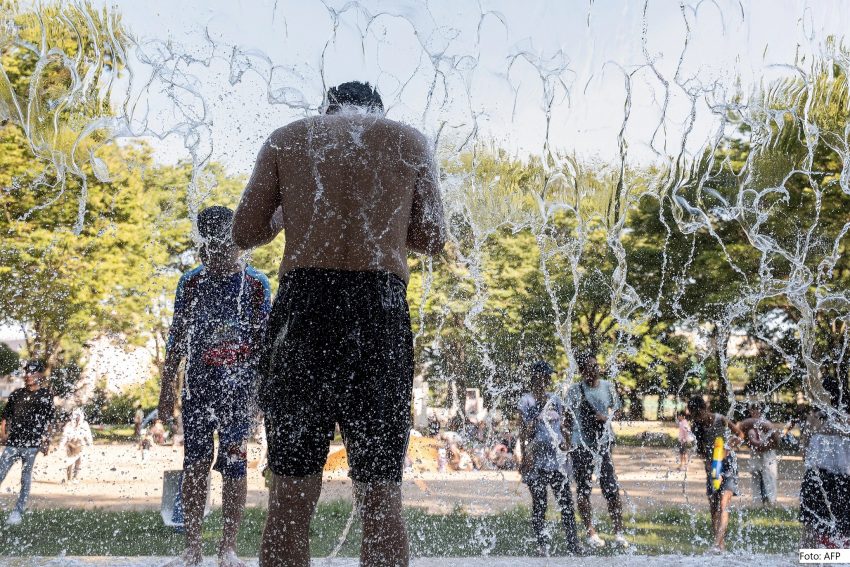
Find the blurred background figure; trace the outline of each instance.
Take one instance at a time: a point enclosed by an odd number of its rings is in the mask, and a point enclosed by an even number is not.
[[[72,412],[70,420],[64,426],[61,439],[58,448],[60,455],[64,451],[66,459],[66,481],[76,483],[85,458],[86,449],[94,444],[90,427],[82,408],[77,408]]]
[[[850,548],[850,420],[846,417],[850,406],[850,395],[837,379],[826,378],[823,384],[830,398],[828,407],[813,407],[802,430],[801,442],[804,447],[805,472],[800,493],[800,520],[803,525],[801,548]]]
[[[737,457],[734,451],[744,438],[744,434],[736,424],[720,413],[714,413],[701,395],[696,395],[689,400],[687,406],[687,414],[692,424],[692,430],[696,440],[697,452],[704,461],[706,476],[706,493],[709,501],[714,539],[714,551],[725,551],[725,537],[728,525],[730,504],[733,496],[738,495],[738,474]],[[715,465],[719,474],[712,477]]]
[[[694,446],[695,439],[684,411],[679,411],[676,415],[676,419],[678,430],[678,444],[679,462],[677,468],[678,471],[687,470],[690,449]]]
[[[522,480],[528,487],[532,500],[531,526],[537,541],[539,555],[549,556],[552,537],[544,531],[548,497],[548,488],[552,489],[553,494],[560,508],[563,528],[566,536],[568,551],[572,554],[580,554],[572,495],[569,482],[569,460],[566,453],[568,446],[566,441],[570,435],[570,425],[564,403],[558,395],[547,393],[555,369],[545,361],[538,361],[532,365],[530,391],[522,395],[517,407],[522,421],[520,439],[522,458],[520,469]]]
[[[0,416],[0,440],[6,446],[0,458],[0,483],[1,485],[15,461],[20,460],[22,464],[21,479],[21,488],[15,508],[7,518],[7,524],[16,525],[22,522],[30,492],[34,462],[39,451],[46,456],[49,451],[49,442],[55,418],[55,411],[52,394],[46,386],[46,364],[40,360],[29,360],[23,367],[25,386],[12,392]]]
[[[751,402],[748,406],[749,417],[738,423],[745,436],[751,451],[749,462],[749,466],[752,477],[753,495],[753,502],[765,505],[772,505],[776,503],[777,493],[778,461],[777,449],[782,436],[782,432],[779,427],[765,418],[765,404],[761,402]]]

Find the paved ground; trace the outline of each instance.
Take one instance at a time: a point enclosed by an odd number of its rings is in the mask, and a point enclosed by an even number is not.
[[[157,509],[161,498],[163,470],[181,468],[182,448],[156,447],[146,460],[142,461],[139,451],[131,444],[98,445],[91,449],[79,484],[62,483],[64,462],[57,453],[36,460],[31,504],[32,508],[95,508],[115,510],[142,509]],[[460,472],[442,473],[425,471],[407,475],[404,484],[406,505],[420,507],[432,512],[447,512],[459,506],[473,514],[485,514],[530,504],[528,493],[515,472]],[[704,473],[700,463],[693,461],[686,474],[674,471],[676,455],[674,449],[653,449],[618,447],[615,453],[615,463],[626,497],[627,508],[634,512],[653,507],[692,504],[704,506]],[[800,480],[803,473],[800,457],[784,457],[780,465],[779,504],[787,506],[796,506]],[[322,501],[351,499],[351,486],[345,472],[326,473]],[[267,491],[255,466],[249,470],[249,487],[248,506],[266,506]],[[0,505],[7,509],[13,504],[19,487],[19,465],[15,465],[0,490]],[[740,457],[742,502],[750,502],[752,492],[745,453]],[[220,476],[213,473],[213,504],[220,502]],[[258,459],[259,447],[250,446],[251,458]],[[603,502],[595,489],[596,504],[602,506]]]
[[[418,558],[411,561],[411,567],[543,567],[568,565],[572,567],[603,567],[625,564],[624,557],[563,558],[537,559],[516,557],[504,558]],[[727,554],[722,556],[629,556],[627,560],[629,567],[657,567],[704,566],[707,560],[716,565],[736,567],[781,567],[798,565],[796,556],[737,555]],[[88,557],[86,558],[54,558],[0,559],[0,565],[11,567],[150,567],[162,565],[167,558],[120,558],[114,557],[102,558]],[[311,564],[316,567],[357,567],[357,559],[314,559]],[[210,557],[203,565],[214,566],[215,562]],[[258,566],[257,560],[248,560],[248,566]]]

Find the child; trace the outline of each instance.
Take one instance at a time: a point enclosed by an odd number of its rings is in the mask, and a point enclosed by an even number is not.
[[[185,517],[186,550],[169,567],[195,566],[202,562],[202,527],[210,467],[222,474],[223,533],[219,548],[219,566],[224,567],[241,567],[245,565],[236,556],[236,540],[247,492],[247,445],[254,402],[254,388],[264,329],[270,308],[270,292],[267,278],[252,268],[241,265],[241,251],[233,243],[231,232],[234,212],[224,207],[209,207],[198,214],[198,231],[203,240],[200,250],[202,265],[184,274],[179,282],[175,300],[174,315],[167,345],[159,407],[159,419],[168,420],[174,417],[176,380],[179,366],[185,361],[185,378],[183,382],[181,410],[184,440],[184,472],[181,488]],[[217,456],[214,441],[215,432],[219,439]]]
[[[714,537],[714,551],[725,551],[725,535],[728,525],[729,507],[733,496],[738,494],[738,480],[737,459],[733,449],[739,446],[745,436],[736,424],[721,414],[711,412],[702,396],[694,396],[688,402],[687,411],[692,423],[692,429],[697,445],[697,452],[704,459],[706,474],[706,491],[709,501]],[[715,456],[719,457],[722,463],[720,479],[713,479],[712,472]],[[723,448],[722,455],[715,455],[715,444],[719,438]]]

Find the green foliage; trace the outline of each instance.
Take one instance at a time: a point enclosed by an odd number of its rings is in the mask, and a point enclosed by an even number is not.
[[[4,376],[13,372],[19,368],[19,355],[4,343],[0,343],[0,376]]]

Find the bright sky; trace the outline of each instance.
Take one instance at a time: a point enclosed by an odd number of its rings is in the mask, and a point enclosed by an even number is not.
[[[458,152],[467,141],[491,141],[521,156],[541,152],[546,138],[547,90],[551,101],[549,139],[553,147],[587,157],[615,158],[624,114],[626,75],[631,76],[632,106],[625,134],[631,162],[677,153],[690,120],[692,92],[696,103],[695,123],[686,148],[696,152],[716,128],[716,117],[706,104],[730,100],[739,80],[745,93],[765,77],[788,74],[796,56],[820,52],[826,38],[850,28],[850,3],[840,1],[738,0],[675,1],[569,0],[384,2],[336,0],[279,0],[275,2],[208,0],[191,2],[118,0],[126,24],[149,60],[170,51],[184,58],[164,63],[159,77],[150,63],[133,62],[134,128],[145,124],[157,133],[175,132],[156,145],[161,159],[173,160],[188,156],[185,146],[195,144],[198,155],[224,162],[234,173],[249,173],[257,148],[272,129],[313,111],[322,101],[323,87],[358,78],[378,85],[390,117],[414,124],[441,141],[444,152]]]

